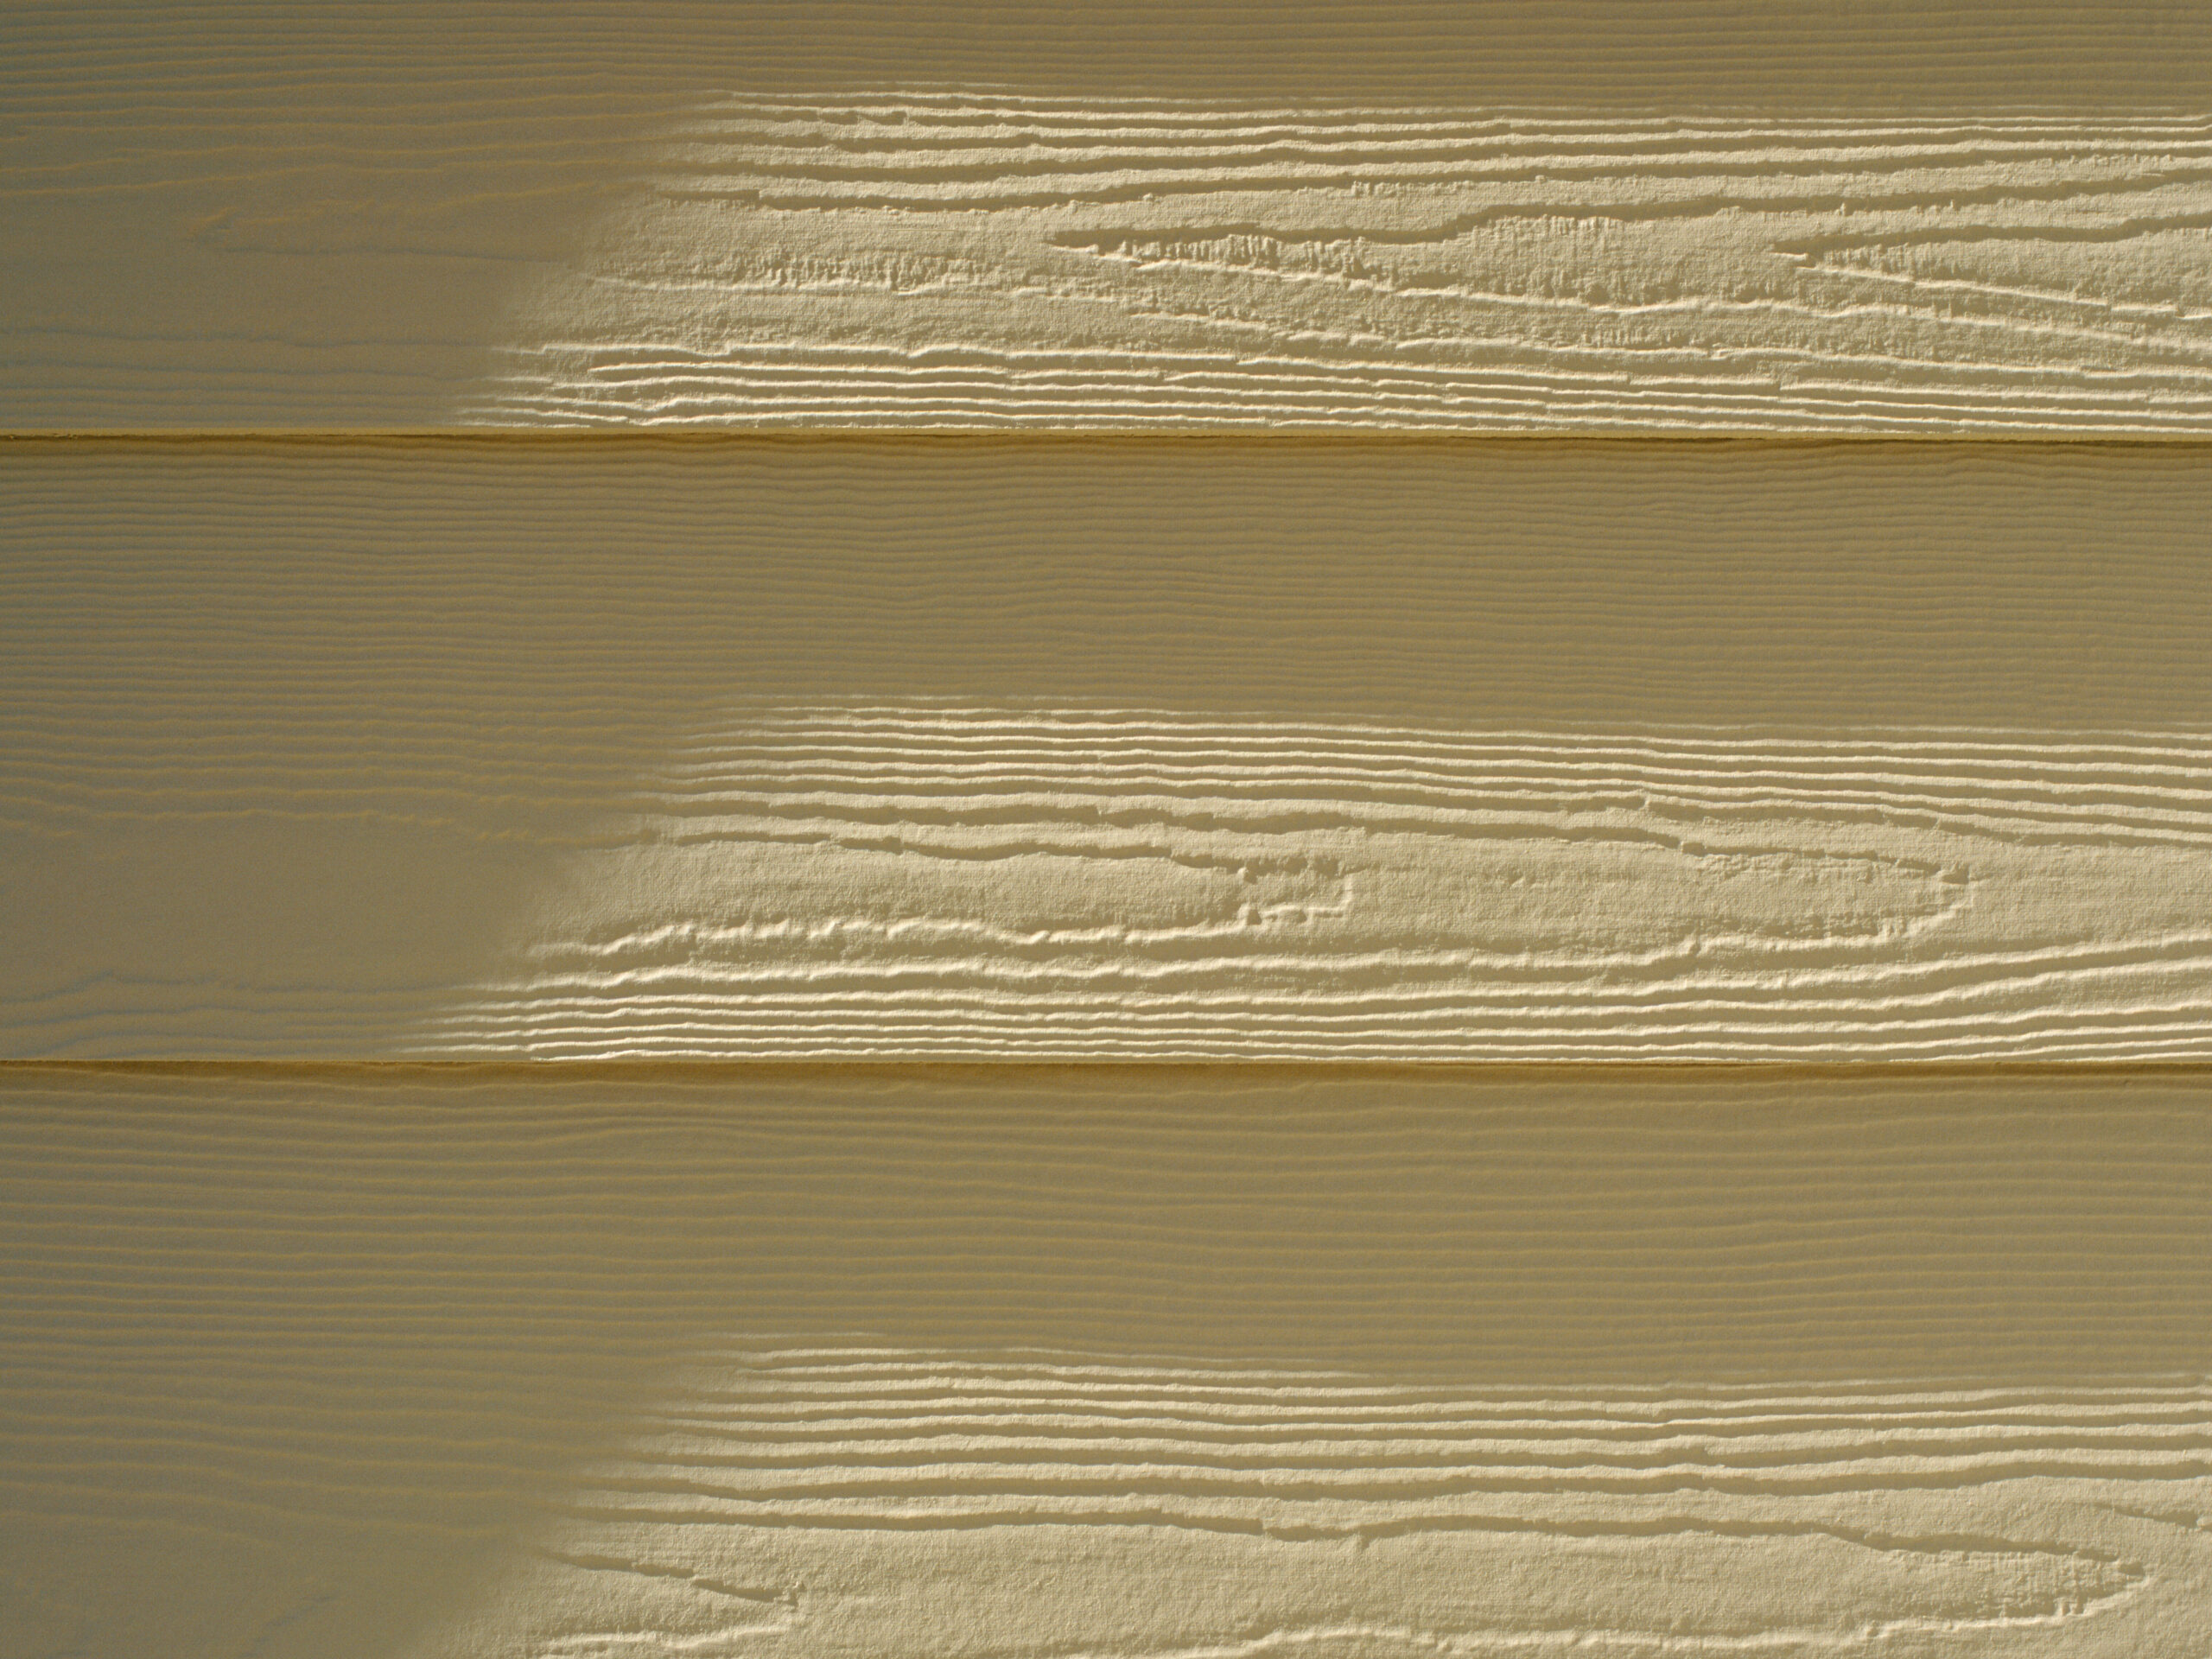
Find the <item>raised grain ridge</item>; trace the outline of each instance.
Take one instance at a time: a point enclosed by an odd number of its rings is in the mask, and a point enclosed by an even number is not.
[[[880,94],[841,101],[728,99],[674,123],[647,196],[601,226],[591,258],[537,283],[519,309],[509,367],[465,406],[469,421],[1116,428],[2189,435],[2212,429],[2212,288],[2201,280],[2212,229],[2212,124],[2199,118],[2080,123],[2051,117],[1884,119],[1621,118],[1502,110],[1117,104]]]

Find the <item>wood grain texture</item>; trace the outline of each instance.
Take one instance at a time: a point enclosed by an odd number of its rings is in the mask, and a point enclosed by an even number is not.
[[[524,331],[463,418],[487,422],[1317,428],[2187,435],[2212,426],[2212,120],[1596,118],[1478,110],[1098,105],[950,97],[714,103],[672,124],[648,200],[609,217],[572,274],[547,276],[519,305]]]
[[[1382,1658],[1433,1654],[2197,1656],[2212,1613],[2212,1111],[2194,1073],[1535,1073],[1217,1069],[254,1068],[11,1068],[0,1080],[0,1643],[14,1655],[245,1659],[852,1654]]]
[[[2212,1052],[2212,600],[2201,563],[2212,476],[2191,448],[1536,444],[798,441],[546,441],[18,444],[0,455],[0,683],[5,686],[0,1045],[16,1056],[1036,1058],[2176,1058]]]
[[[1536,3],[950,5],[728,3],[534,6],[493,4],[12,6],[0,23],[0,190],[14,234],[0,270],[0,427],[21,429],[437,428],[479,423],[987,425],[2193,434],[2211,425],[2212,26],[2195,4]]]

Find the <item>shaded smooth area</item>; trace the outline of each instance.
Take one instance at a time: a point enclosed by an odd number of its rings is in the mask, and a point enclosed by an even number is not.
[[[567,1515],[605,1535],[567,1548],[587,1577],[617,1536],[623,1476],[586,1472],[638,1433],[659,1434],[664,1471],[624,1502],[681,1511],[730,1483],[803,1477],[667,1440],[718,1395],[713,1357],[747,1350],[906,1356],[899,1410],[955,1409],[1009,1365],[1132,1366],[1119,1387],[1217,1368],[1262,1369],[1419,1399],[1595,1400],[1662,1423],[1744,1388],[1863,1439],[1870,1401],[1905,1389],[1859,1474],[1817,1432],[1749,1461],[1614,1447],[1593,1482],[1558,1467],[1517,1485],[1498,1452],[1426,1459],[1492,1504],[1583,1503],[1595,1520],[1744,1504],[1768,1534],[1981,1529],[2089,1538],[2072,1485],[2155,1520],[2204,1484],[2202,1387],[2212,1347],[2212,1095],[2199,1071],[1445,1071],[1212,1069],[15,1068],[0,1074],[0,1452],[11,1652],[381,1655],[486,1601],[493,1565]],[[2197,1595],[2122,1534],[2088,1595]],[[963,1471],[963,1503],[1061,1478],[1043,1461]],[[2050,1482],[2058,1520],[2027,1521],[1999,1503],[2007,1480]],[[1156,1469],[1117,1480],[1166,1503],[1190,1482]],[[745,1503],[704,1536],[744,1541]],[[1325,1478],[1325,1466],[1283,1462],[1277,1480]]]
[[[1630,441],[946,436],[688,438],[609,435],[344,439],[20,440],[0,446],[10,704],[41,719],[151,711],[157,695],[180,716],[171,756],[232,753],[248,714],[315,731],[337,709],[371,722],[414,692],[435,692],[448,728],[483,748],[607,747],[674,734],[734,702],[944,699],[1430,721],[1478,729],[1980,727],[2019,731],[2198,730],[2212,725],[2212,590],[2197,578],[2212,488],[2212,448],[2196,445]],[[431,728],[394,724],[395,760],[428,751]],[[110,764],[156,768],[136,745]]]
[[[1075,7],[990,0],[982,4],[855,0],[828,6],[784,0],[650,0],[631,4],[489,3],[253,6],[156,1],[104,7],[92,18],[67,3],[11,7],[4,38],[22,79],[54,106],[99,111],[118,137],[168,105],[272,117],[296,90],[313,89],[329,101],[289,107],[295,142],[312,146],[318,126],[446,99],[447,131],[384,134],[398,155],[448,149],[469,118],[493,130],[527,89],[555,120],[595,96],[604,105],[741,86],[801,94],[874,86],[997,86],[1033,93],[1176,99],[1369,98],[1643,111],[1656,107],[1801,114],[1936,108],[1969,112],[2061,106],[2082,114],[2212,107],[2212,22],[2190,3],[1862,3],[1844,8],[1820,0],[1590,0],[1567,8],[1516,0],[1385,0],[1379,4],[1115,0]]]
[[[1365,95],[1639,109],[1658,103],[1799,112],[1936,105],[1975,111],[2063,103],[2081,111],[2161,109],[2212,104],[2212,29],[2199,8],[2182,3],[1863,3],[1843,7],[1817,0],[1589,0],[1565,8],[1516,0],[1386,0],[1377,4],[1120,0],[1071,7],[1002,0],[969,4],[848,0],[830,6],[784,0],[649,0],[635,4],[487,3],[334,6],[156,3],[105,7],[94,20],[61,3],[11,8],[10,44],[46,67],[222,62],[261,73],[248,92],[327,79],[395,100],[480,67],[501,92],[535,78],[551,93],[632,93],[682,80],[711,87],[743,84],[814,92],[868,77],[925,84],[1005,84],[1038,92],[1173,97]]]

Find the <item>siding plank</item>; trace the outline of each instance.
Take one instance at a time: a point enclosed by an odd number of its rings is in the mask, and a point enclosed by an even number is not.
[[[1641,1655],[2190,1656],[2211,1616],[2212,1099],[2195,1073],[1531,1073],[1225,1069],[256,1068],[10,1068],[0,1076],[1,1644],[12,1653],[228,1659],[716,1654],[1396,1655],[1590,1650]]]
[[[2212,474],[2189,447],[1658,444],[798,439],[741,442],[501,438],[463,442],[46,442],[10,447],[0,556],[0,671],[5,688],[0,1047],[16,1057],[960,1058],[2192,1058],[2212,1054],[2212,594],[2202,574]]]
[[[16,6],[0,24],[0,84],[18,118],[0,154],[14,251],[0,266],[0,427],[14,429],[441,428],[487,423],[1361,429],[2194,435],[2212,429],[2212,29],[2200,7],[1662,3],[1309,5],[714,5],[663,1],[635,5]]]

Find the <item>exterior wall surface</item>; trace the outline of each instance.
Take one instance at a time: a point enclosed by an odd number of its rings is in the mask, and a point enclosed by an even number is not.
[[[153,0],[0,13],[0,1656],[19,1659],[2212,1659],[2212,7],[1965,0],[478,1],[198,5]]]

